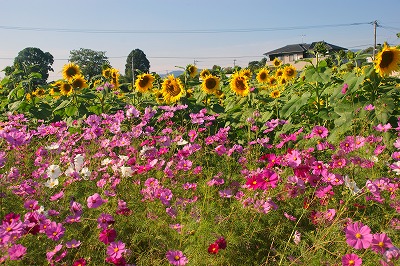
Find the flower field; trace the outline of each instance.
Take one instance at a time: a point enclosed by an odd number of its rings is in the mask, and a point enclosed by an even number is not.
[[[348,54],[346,58],[337,56],[334,60],[319,58],[301,70],[275,59],[274,65],[253,69],[236,69],[230,77],[220,68],[198,71],[195,65],[188,65],[182,75],[162,78],[156,74],[142,73],[136,77],[134,86],[120,82],[118,69],[105,68],[102,75],[86,80],[79,67],[71,63],[64,66],[62,79],[40,87],[33,86],[31,80],[7,76],[1,81],[0,154],[0,264],[9,265],[307,265],[400,265],[400,140],[399,79],[400,49],[385,45],[372,62],[366,62],[367,54]]]

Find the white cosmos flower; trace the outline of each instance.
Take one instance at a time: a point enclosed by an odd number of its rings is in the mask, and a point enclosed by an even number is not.
[[[51,188],[52,188],[56,187],[59,183],[59,182],[58,178],[50,178],[45,182],[45,186]]]
[[[44,147],[48,150],[57,150],[58,149],[60,145],[57,143],[52,143],[51,145]]]
[[[112,161],[110,158],[106,158],[101,161],[101,165],[105,166],[110,164]]]
[[[134,171],[130,168],[132,167],[127,167],[124,166],[120,167],[120,168],[122,176],[123,177],[128,177],[132,176],[133,172]]]
[[[88,180],[91,174],[91,172],[87,167],[83,167],[85,168],[82,168],[80,173],[81,173],[83,179]]]
[[[357,185],[355,181],[351,179],[346,175],[344,178],[344,180],[346,187],[347,187],[352,191],[353,195],[354,195],[360,192],[361,190],[361,189],[357,187]]]
[[[181,146],[184,145],[188,144],[188,141],[187,141],[182,138],[180,140],[176,142],[176,144]]]
[[[81,154],[77,154],[74,159],[74,163],[75,169],[78,173],[81,170],[84,163],[84,158]]]
[[[50,165],[47,169],[47,176],[50,178],[58,178],[61,174],[61,170],[59,166],[57,165]]]

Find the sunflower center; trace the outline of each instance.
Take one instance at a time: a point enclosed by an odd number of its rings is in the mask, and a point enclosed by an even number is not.
[[[210,78],[206,80],[206,85],[207,89],[210,89],[211,90],[215,88],[217,84],[216,80],[212,78]]]
[[[179,95],[179,94],[181,91],[179,87],[174,85],[172,82],[169,82],[166,87],[166,89],[171,96],[175,96]]]
[[[150,81],[149,77],[148,76],[144,76],[139,82],[139,86],[142,87],[146,87]]]
[[[287,69],[286,71],[286,75],[290,77],[291,76],[294,74],[294,70],[292,69]]]
[[[260,75],[260,79],[263,80],[265,80],[267,78],[267,74],[264,72],[263,71]]]
[[[71,77],[79,73],[77,71],[75,68],[71,67],[72,68],[68,68],[66,71],[67,76]]]
[[[382,56],[382,59],[379,65],[382,68],[386,68],[393,62],[394,54],[392,51],[386,51],[384,52],[383,52],[381,56]]]
[[[244,78],[238,78],[235,83],[237,89],[240,90],[246,90],[245,81],[244,83]]]

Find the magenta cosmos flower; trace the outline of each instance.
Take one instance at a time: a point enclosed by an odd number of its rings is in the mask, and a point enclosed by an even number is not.
[[[353,254],[347,254],[342,257],[342,265],[345,266],[358,266],[362,265],[362,259],[355,254],[351,253]]]
[[[97,208],[103,204],[104,203],[108,201],[103,199],[102,199],[100,195],[97,193],[96,193],[91,196],[89,196],[87,200],[87,204],[88,208]]]
[[[183,266],[187,264],[188,263],[188,259],[186,257],[182,252],[183,251],[175,250],[171,250],[166,253],[166,258],[169,260],[170,264],[177,266]]]
[[[354,222],[356,223],[350,224],[345,228],[346,237],[346,241],[348,244],[356,249],[365,249],[370,247],[373,237],[371,233],[369,232],[371,231],[369,227],[365,225],[360,222]]]

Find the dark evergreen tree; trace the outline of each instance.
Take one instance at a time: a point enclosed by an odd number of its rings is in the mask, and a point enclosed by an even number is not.
[[[145,54],[142,50],[138,49],[136,49],[131,51],[127,58],[125,68],[125,75],[127,79],[132,80],[133,76],[132,71],[133,68],[134,70],[135,77],[138,73],[148,73],[150,69],[150,63]]]

